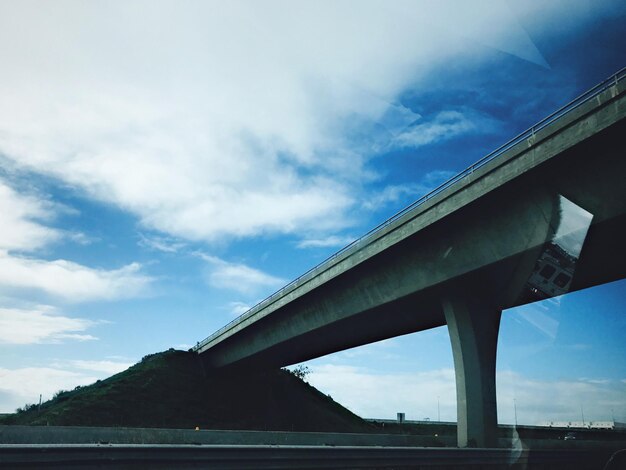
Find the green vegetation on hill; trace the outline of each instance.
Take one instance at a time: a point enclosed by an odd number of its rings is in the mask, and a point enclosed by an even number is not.
[[[91,385],[60,393],[40,407],[28,406],[23,410],[0,419],[0,424],[107,426],[182,428],[265,430],[363,432],[372,429],[370,425],[311,386],[301,380],[297,375],[284,370],[241,371],[236,375],[206,376],[196,353],[171,350],[147,356],[139,363],[120,373]]]

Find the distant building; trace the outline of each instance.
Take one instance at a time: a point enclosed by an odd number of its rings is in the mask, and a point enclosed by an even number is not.
[[[405,416],[403,417],[397,416],[397,418],[395,419],[367,418],[363,418],[367,421],[372,423],[391,424],[412,424],[443,425],[448,425],[455,426],[458,424],[456,422],[448,421],[434,421],[429,418],[425,418],[424,420],[407,420]]]
[[[624,423],[613,421],[546,421],[540,424],[541,426],[557,428],[566,428],[589,429],[596,429],[619,430],[626,430],[626,423]]]

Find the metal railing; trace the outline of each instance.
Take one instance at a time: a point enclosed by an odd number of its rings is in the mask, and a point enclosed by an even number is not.
[[[255,305],[247,311],[195,345],[192,350],[198,351],[213,340],[243,321],[270,305],[288,292],[295,289],[334,265],[339,259],[348,257],[377,239],[382,230],[431,199],[456,184],[481,167],[497,158],[516,145],[525,140],[534,137],[536,133],[594,98],[612,86],[616,85],[626,77],[626,66],[617,72],[574,99],[567,104],[480,159],[462,171],[398,212],[362,236],[340,250],[336,252],[283,287]]]

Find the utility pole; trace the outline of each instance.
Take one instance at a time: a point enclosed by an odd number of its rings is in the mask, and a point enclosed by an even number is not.
[[[583,427],[585,426],[585,422],[583,409],[583,405],[581,403],[581,414]]]
[[[438,422],[442,421],[441,420],[440,417],[440,398],[441,397],[437,396],[438,413]]]
[[[514,414],[515,426],[517,427],[518,424],[517,419],[516,401],[516,399],[515,398],[513,399],[514,403]]]
[[[42,395],[41,393],[39,399],[38,411],[41,411]]]

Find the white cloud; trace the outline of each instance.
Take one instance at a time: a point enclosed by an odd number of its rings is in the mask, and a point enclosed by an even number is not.
[[[424,194],[422,185],[413,185],[405,184],[403,185],[391,185],[386,187],[382,190],[369,196],[363,203],[363,207],[368,210],[377,210],[391,203],[395,203],[401,200],[407,200],[416,198],[418,194]]]
[[[140,238],[139,245],[147,248],[168,253],[176,253],[187,245],[184,243],[168,237],[154,236],[150,236],[150,237],[140,234]]]
[[[80,385],[88,385],[122,371],[133,365],[133,363],[124,358],[119,358],[124,360],[109,360],[74,360],[58,361],[43,367],[30,367],[10,369],[6,368],[0,368],[0,412],[11,412],[27,403],[37,403],[41,393],[43,402],[52,398],[55,393],[61,390],[71,390]]]
[[[353,242],[356,238],[349,236],[340,236],[332,235],[324,238],[310,239],[305,239],[298,242],[296,246],[301,249],[312,248],[342,247],[346,246]]]
[[[13,256],[0,252],[0,289],[34,289],[70,302],[77,302],[97,300],[110,300],[133,297],[145,292],[150,283],[153,279],[141,273],[141,265],[136,262],[115,270],[94,269],[69,261],[61,259],[50,261]]]
[[[413,117],[389,113],[401,92],[439,65],[455,59],[469,45],[482,52],[479,43],[543,65],[544,59],[510,10],[499,1],[469,5],[463,2],[367,1],[358,3],[341,1],[320,5],[315,2],[179,2],[161,1],[156,5],[138,0],[108,4],[71,2],[4,2],[0,7],[0,54],[3,58],[3,73],[0,79],[0,108],[13,110],[0,117],[0,151],[17,166],[55,177],[97,199],[110,202],[137,215],[145,227],[192,240],[213,240],[225,236],[243,237],[266,233],[299,233],[341,229],[349,223],[349,211],[357,202],[368,154],[357,152],[344,131],[357,123],[395,127]],[[420,125],[398,137],[398,144],[413,147],[471,129],[471,124],[459,115],[440,115],[433,123]],[[552,8],[551,13],[556,18],[561,10]]]
[[[13,251],[32,252],[62,240],[68,240],[83,245],[87,245],[93,242],[93,238],[81,232],[70,231],[46,226],[45,224],[54,221],[58,214],[65,214],[76,215],[78,212],[68,206],[54,202],[40,194],[24,191],[19,191],[10,185],[8,181],[0,177],[0,228],[0,251]]]
[[[578,381],[587,382],[591,384],[604,385],[611,383],[611,379],[598,379],[586,378],[582,377],[584,378],[579,378]]]
[[[83,332],[94,325],[94,321],[78,318],[72,318],[55,314],[55,309],[49,306],[41,306],[30,310],[0,307],[0,343],[11,344],[58,343],[68,340],[75,340],[80,341],[95,340],[96,338]]]
[[[72,241],[78,244],[83,245],[89,245],[96,241],[97,239],[93,237],[89,236],[84,233],[80,232],[66,232],[65,235]]]
[[[81,232],[75,233],[48,227],[41,223],[53,220],[58,211],[68,211],[72,209],[51,203],[42,197],[19,193],[0,178],[0,259],[0,292],[8,290],[22,289],[40,291],[67,301],[108,300],[135,296],[145,291],[152,279],[141,273],[141,266],[135,262],[118,269],[110,270],[92,268],[63,259],[49,261],[29,256],[14,254],[21,251],[35,252],[60,239],[67,238],[79,243],[89,243],[90,238]]]
[[[309,383],[361,416],[368,418],[394,418],[397,412],[405,412],[408,419],[437,418],[437,401],[439,396],[441,419],[447,421],[456,421],[456,395],[454,369],[443,369],[426,372],[404,373],[375,372],[364,368],[327,364],[310,366],[311,372],[308,378]],[[532,425],[547,421],[567,421],[579,419],[581,403],[587,420],[601,420],[610,419],[612,409],[626,409],[626,381],[609,381],[602,379],[590,379],[546,380],[532,379],[510,371],[497,371],[497,386],[498,414],[500,423],[514,423],[514,398],[517,409],[518,423]]]
[[[476,122],[475,118],[468,117],[458,111],[444,111],[437,114],[431,121],[427,122],[419,123],[406,129],[398,135],[393,138],[392,145],[401,148],[415,148],[448,139],[479,129],[484,132],[483,118],[480,122]]]
[[[257,292],[261,289],[273,289],[286,284],[286,280],[268,274],[256,269],[243,264],[227,262],[217,257],[199,253],[195,254],[208,263],[209,267],[208,280],[209,284],[215,288],[232,290],[246,294],[251,294]]]
[[[418,183],[412,184],[391,185],[376,193],[369,195],[362,205],[367,210],[377,210],[389,204],[400,203],[403,205],[408,205],[431,191],[456,174],[452,171],[438,170],[427,173]]]
[[[0,228],[0,251],[17,250],[31,251],[44,246],[60,238],[61,233],[57,230],[43,226],[39,221],[48,220],[52,217],[52,205],[48,202],[34,196],[19,194],[0,178]]]
[[[312,367],[307,381],[323,392],[329,394],[337,401],[359,415],[366,418],[394,418],[397,412],[405,412],[408,419],[422,419],[426,417],[437,420],[437,402],[438,396],[441,419],[447,421],[456,419],[456,395],[453,369],[444,369],[419,373],[375,373],[362,368],[328,364]]]
[[[251,307],[246,303],[237,301],[235,302],[230,302],[229,305],[229,310],[232,316],[239,316],[243,314],[249,310]]]
[[[135,364],[131,362],[121,362],[106,360],[73,360],[68,363],[73,367],[79,369],[95,372],[103,372],[109,375],[112,375],[123,371]]]
[[[612,410],[626,409],[626,387],[618,382],[599,379],[579,379],[545,380],[532,379],[511,371],[499,371],[497,379],[498,401],[498,412],[500,421],[510,423],[514,422],[513,398],[517,407],[518,423],[537,424],[546,421],[577,421],[581,419],[581,405],[583,406],[585,419],[591,421],[607,420],[611,419]]]
[[[49,399],[58,391],[72,389],[79,385],[87,385],[94,382],[100,377],[77,372],[47,367],[27,367],[29,368],[10,369],[0,368],[0,392],[3,396],[0,412],[11,412],[27,403],[38,403],[41,393],[43,402]]]

